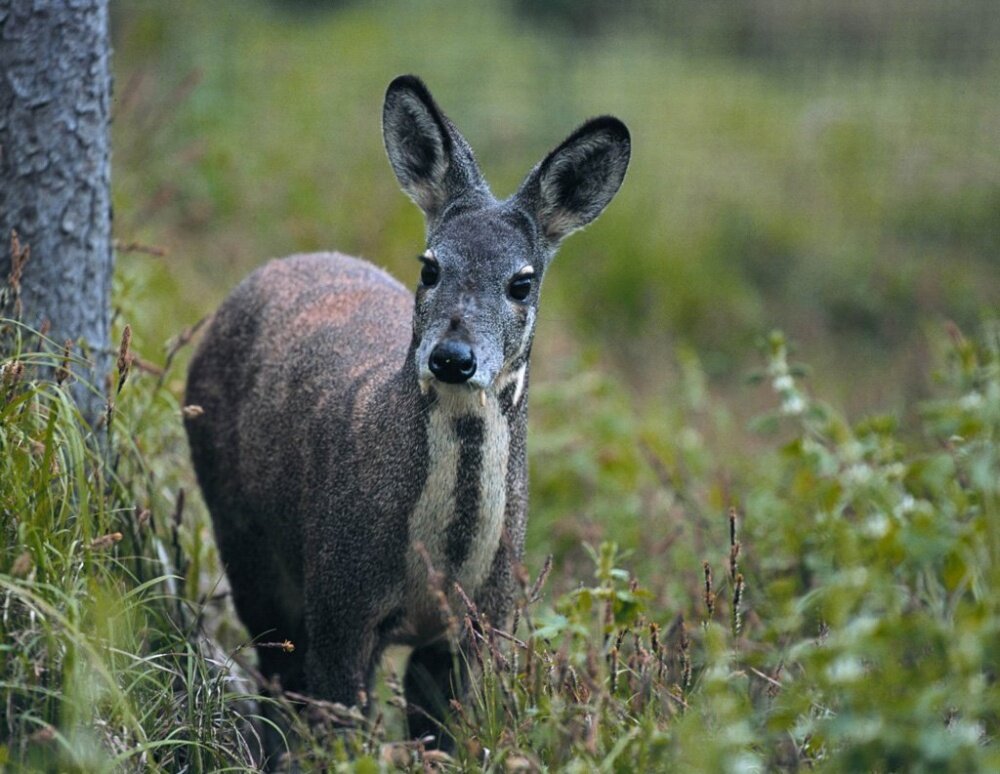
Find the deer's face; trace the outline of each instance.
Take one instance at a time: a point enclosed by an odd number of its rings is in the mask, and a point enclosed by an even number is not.
[[[518,191],[504,202],[495,200],[467,142],[439,108],[422,82],[411,76],[402,76],[389,84],[383,109],[383,133],[389,160],[402,187],[425,213],[428,239],[415,305],[413,349],[420,386],[425,390],[432,383],[494,391],[517,379],[519,397],[534,329],[542,273],[563,238],[591,222],[606,207],[622,183],[630,157],[630,135],[622,121],[606,115],[583,124],[529,172]]]
[[[473,207],[443,221],[430,235],[428,249],[421,257],[421,276],[416,295],[414,322],[415,363],[422,387],[433,381],[488,391],[523,367],[527,361],[534,330],[541,281],[546,255],[534,222],[515,206],[495,203],[484,207]]]

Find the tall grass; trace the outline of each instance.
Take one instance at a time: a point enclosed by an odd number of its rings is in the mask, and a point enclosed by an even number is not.
[[[853,424],[807,391],[780,335],[768,339],[760,378],[774,408],[756,421],[762,447],[756,457],[731,464],[714,456],[685,410],[647,424],[617,388],[596,377],[549,390],[539,403],[541,442],[534,530],[549,531],[554,557],[542,565],[536,545],[519,575],[523,594],[509,631],[493,630],[470,604],[455,612],[455,630],[472,634],[471,666],[480,675],[470,696],[454,706],[454,758],[403,740],[401,692],[391,659],[385,666],[376,712],[367,718],[348,708],[288,693],[264,699],[245,643],[226,633],[225,591],[203,510],[178,487],[187,476],[170,373],[136,355],[123,325],[117,376],[109,381],[106,414],[97,427],[86,426],[68,390],[75,356],[11,320],[4,320],[0,433],[4,549],[0,550],[0,602],[3,723],[0,727],[0,759],[12,770],[157,771],[244,769],[260,764],[261,736],[279,716],[289,732],[290,760],[313,769],[636,770],[993,770],[1000,764],[996,738],[1000,716],[1000,606],[993,591],[1000,580],[1000,327],[968,340],[953,326],[940,346],[939,397],[918,407],[924,436],[903,442],[893,420],[878,416]],[[706,410],[696,366],[689,362],[688,400]],[[570,415],[576,416],[572,433],[550,432]],[[166,363],[190,335],[182,334],[167,351]],[[581,531],[555,538],[569,521]]]
[[[0,551],[0,663],[3,721],[0,731],[0,760],[14,769],[75,771],[215,769],[225,761],[247,761],[254,733],[242,719],[239,692],[224,655],[203,635],[201,616],[206,602],[185,583],[191,572],[198,575],[198,541],[183,524],[182,492],[176,488],[176,466],[179,460],[179,408],[152,366],[132,356],[129,327],[123,326],[117,375],[107,389],[87,384],[84,389],[105,394],[106,411],[95,425],[88,425],[74,402],[73,383],[85,365],[78,355],[12,319],[1,320],[0,469],[3,547]]]

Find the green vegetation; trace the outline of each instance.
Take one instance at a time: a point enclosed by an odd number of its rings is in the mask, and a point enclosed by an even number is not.
[[[566,33],[556,19],[527,16],[534,3],[461,4],[439,1],[416,4],[285,4],[123,3],[116,8],[115,202],[117,239],[168,249],[164,257],[122,248],[116,287],[116,332],[130,336],[107,394],[111,408],[95,429],[83,424],[68,392],[75,355],[11,320],[0,327],[0,763],[12,771],[206,771],[249,767],[268,714],[292,719],[303,766],[344,769],[655,770],[992,771],[1000,767],[1000,330],[993,318],[1000,298],[1000,169],[995,51],[949,59],[943,42],[925,57],[893,46],[828,57],[793,48],[779,18],[755,17],[750,51],[732,53],[733,25],[715,29],[699,14],[686,38],[675,16]],[[584,116],[610,111],[627,120],[635,136],[634,164],[620,198],[584,237],[570,238],[548,278],[532,382],[532,502],[523,601],[514,629],[481,641],[482,686],[458,712],[456,759],[444,761],[403,740],[397,654],[390,654],[374,718],[315,702],[299,715],[285,696],[258,702],[252,654],[235,618],[183,442],[180,399],[193,326],[243,273],[270,255],[333,247],[375,259],[410,283],[421,244],[419,213],[396,189],[377,131],[381,92],[393,74],[422,73],[471,140],[498,191],[512,190],[527,166]],[[795,363],[774,327],[785,329],[812,372]],[[455,610],[456,629],[476,612]]]
[[[319,702],[299,718],[286,698],[273,703],[296,722],[299,758],[306,766],[351,762],[357,770],[434,765],[530,771],[546,767],[579,770],[770,770],[808,765],[831,771],[994,770],[1000,763],[995,740],[1000,709],[1000,604],[994,592],[1000,577],[1000,329],[992,327],[977,345],[952,329],[939,397],[920,406],[924,439],[904,445],[892,418],[874,417],[853,425],[805,391],[787,362],[783,338],[772,335],[764,377],[774,393],[774,412],[759,419],[760,430],[780,434],[738,472],[723,466],[683,416],[638,430],[619,391],[597,379],[553,389],[542,400],[543,419],[574,430],[541,429],[535,529],[549,529],[561,591],[545,602],[546,565],[537,581],[525,575],[523,601],[510,637],[487,629],[476,657],[486,678],[459,713],[457,757],[447,761],[400,741],[399,686],[390,665],[378,716],[367,719]],[[220,576],[205,515],[185,510],[178,405],[156,368],[140,372],[125,345],[103,428],[84,427],[67,391],[73,361],[37,352],[38,334],[7,323],[11,356],[3,360],[0,434],[5,522],[0,574],[4,638],[0,653],[6,714],[0,758],[17,769],[176,771],[249,766],[262,725],[244,645],[223,647],[217,586]],[[455,611],[455,630],[471,625],[475,610]],[[594,548],[578,536],[618,534]]]
[[[147,375],[139,396],[130,395],[135,365],[124,330],[118,377],[99,428],[87,428],[69,392],[80,358],[57,348],[41,334],[4,319],[0,417],[0,505],[4,514],[0,577],[3,634],[0,652],[4,714],[0,762],[18,770],[100,771],[112,768],[178,770],[178,762],[215,761],[238,750],[242,739],[218,718],[233,713],[239,699],[226,672],[225,659],[201,636],[196,588],[184,584],[203,573],[203,529],[187,530],[182,522],[183,492],[177,488],[177,463],[183,454],[177,404],[159,380]]]

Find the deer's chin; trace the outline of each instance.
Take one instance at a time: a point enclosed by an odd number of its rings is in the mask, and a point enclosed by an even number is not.
[[[486,390],[473,388],[466,384],[457,385],[434,381],[426,387],[425,395],[429,396],[432,403],[438,410],[442,410],[446,413],[462,415],[472,413],[478,413],[481,409],[485,409],[491,401],[495,403],[495,395]]]
[[[498,385],[496,374],[481,367],[474,376],[465,383],[469,389],[476,391],[495,392]]]
[[[453,384],[441,381],[429,375],[429,377],[418,381],[421,393],[426,396],[431,395],[440,403],[448,406],[455,410],[466,410],[486,407],[489,400],[496,398],[495,380],[485,387],[471,380],[458,384]]]

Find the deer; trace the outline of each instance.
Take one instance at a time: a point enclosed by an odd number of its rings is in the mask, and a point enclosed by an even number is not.
[[[257,647],[259,671],[285,690],[368,710],[379,657],[389,644],[411,647],[403,682],[410,735],[447,749],[449,702],[468,690],[467,639],[448,636],[447,606],[460,609],[459,589],[491,626],[504,626],[515,604],[515,568],[523,558],[528,500],[526,440],[530,357],[543,278],[563,238],[597,218],[620,188],[630,159],[631,139],[624,122],[607,115],[584,122],[530,171],[516,192],[504,200],[494,197],[467,142],[418,77],[403,74],[388,84],[381,123],[388,160],[401,188],[423,212],[427,229],[415,293],[372,263],[336,252],[293,255],[264,264],[240,283],[217,309],[191,361],[184,401],[202,410],[184,413],[193,465],[208,509],[237,614],[255,642],[288,640],[295,650]]]

